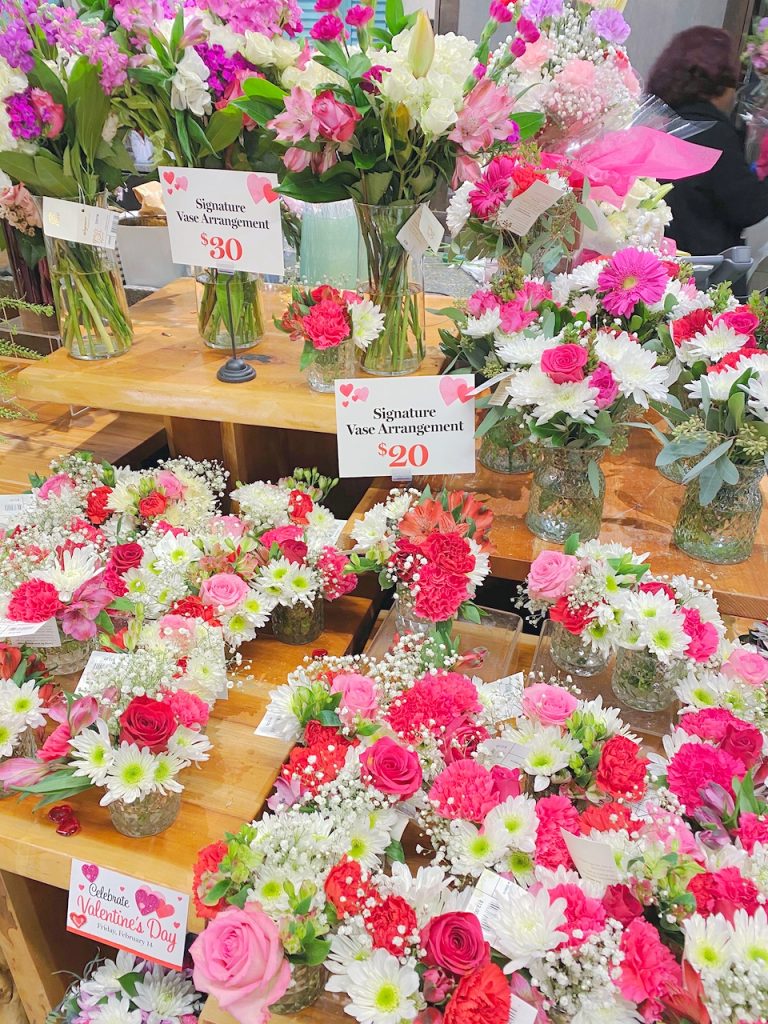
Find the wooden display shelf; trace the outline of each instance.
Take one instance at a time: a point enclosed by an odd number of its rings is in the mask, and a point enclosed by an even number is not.
[[[637,553],[648,553],[652,570],[657,574],[684,574],[711,585],[722,613],[754,620],[768,617],[768,588],[765,581],[768,568],[768,511],[762,516],[753,553],[748,561],[734,565],[715,565],[690,558],[672,544],[672,530],[683,495],[683,487],[664,478],[653,465],[659,447],[648,430],[634,429],[626,453],[606,456],[601,465],[606,479],[606,496],[600,539],[630,544]],[[495,516],[491,537],[496,550],[491,557],[492,576],[520,582],[526,577],[533,559],[543,550],[558,546],[538,538],[527,529],[525,522],[532,474],[506,476],[491,472],[478,465],[476,475],[445,477],[414,478],[414,486],[419,488],[428,483],[434,490],[444,487],[474,491],[493,509]],[[351,547],[350,529],[353,523],[375,504],[385,500],[393,483],[384,477],[375,480],[343,531],[341,543]],[[763,494],[768,498],[768,481],[763,481]]]

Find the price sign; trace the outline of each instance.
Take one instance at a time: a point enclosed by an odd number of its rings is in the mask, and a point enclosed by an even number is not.
[[[281,276],[284,272],[283,245],[279,197],[275,190],[278,180],[276,175],[256,172],[160,167],[160,179],[167,216],[173,262],[215,268],[226,272],[241,271]]]
[[[457,474],[475,472],[474,414],[473,377],[469,375],[353,380],[337,380],[336,385],[337,438],[340,474],[345,477],[388,475],[402,479],[418,474],[446,473]]]

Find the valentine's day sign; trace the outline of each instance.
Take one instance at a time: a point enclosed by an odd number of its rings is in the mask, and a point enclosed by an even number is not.
[[[147,883],[98,865],[73,859],[71,866],[67,920],[68,930],[171,968],[180,968],[183,960],[189,896],[163,886]]]
[[[473,376],[469,375],[336,380],[336,412],[338,452],[340,473],[343,477],[390,475],[397,479],[407,479],[414,474],[473,473],[475,468]]]
[[[279,197],[275,191],[278,181],[276,174],[202,169],[160,167],[159,172],[168,221],[172,258],[176,263],[214,268],[227,272],[241,271],[282,276],[284,271],[283,244]]]

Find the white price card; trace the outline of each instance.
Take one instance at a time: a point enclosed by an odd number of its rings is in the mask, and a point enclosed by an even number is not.
[[[341,477],[364,477],[386,475],[403,478],[414,474],[459,474],[475,472],[474,412],[473,378],[470,374],[420,377],[343,380],[336,380],[336,411],[339,469]]]
[[[482,873],[475,886],[470,892],[469,897],[464,908],[466,912],[473,913],[479,919],[485,939],[493,944],[495,937],[494,925],[498,917],[499,909],[499,902],[510,889],[520,889],[516,882],[506,879],[486,868]]]
[[[40,623],[21,622],[0,617],[0,640],[13,640],[30,643],[37,647],[60,647],[61,641],[56,619],[52,618]]]
[[[520,236],[526,235],[531,229],[540,216],[563,196],[563,191],[545,182],[536,180],[526,191],[514,198],[498,212],[497,219],[498,226]]]
[[[15,528],[20,521],[25,511],[33,501],[33,496],[30,494],[16,494],[12,495],[0,495],[0,531],[9,531]]]
[[[299,736],[301,731],[298,723],[288,723],[277,714],[268,709],[254,732],[255,735],[267,737],[293,743]]]
[[[610,884],[614,884],[620,881],[619,873],[614,858],[614,852],[608,844],[573,834],[561,828],[561,834],[577,870],[584,880]]]
[[[167,215],[172,257],[175,263],[203,266],[229,272],[240,271],[281,276],[284,272],[283,243],[279,196],[275,190],[278,184],[277,175],[258,172],[159,167],[160,181]]]
[[[402,246],[410,256],[417,259],[424,255],[428,248],[437,253],[444,236],[444,227],[425,203],[408,220],[396,237]]]
[[[533,1024],[538,1014],[537,1008],[526,1002],[512,992],[511,996],[510,1011],[508,1019],[508,1024]]]
[[[183,963],[189,899],[187,894],[153,883],[146,882],[96,864],[72,859],[67,912],[67,930],[174,969],[180,969]]]
[[[46,236],[73,242],[110,249],[115,249],[118,218],[118,213],[104,208],[47,197],[43,198],[43,229]]]
[[[124,659],[129,656],[120,652],[102,651],[92,651],[75,688],[75,693],[79,695],[90,695],[92,684],[97,681],[99,673],[107,666],[118,660]]]
[[[492,717],[493,722],[502,722],[519,716],[522,711],[522,700],[524,684],[523,673],[502,678],[489,683],[478,685],[478,698]]]

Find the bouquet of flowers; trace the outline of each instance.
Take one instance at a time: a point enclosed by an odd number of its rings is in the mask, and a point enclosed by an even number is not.
[[[669,244],[664,239],[665,228],[672,222],[672,212],[664,197],[675,187],[670,183],[661,185],[656,179],[638,176],[619,207],[604,199],[586,201],[587,208],[594,219],[594,225],[583,225],[579,248],[582,256],[609,255],[620,249],[632,247],[660,252]]]
[[[281,319],[275,321],[277,327],[304,345],[300,361],[300,369],[309,371],[308,378],[310,386],[316,391],[333,392],[336,379],[354,376],[356,350],[365,351],[379,336],[385,323],[379,307],[360,295],[324,285],[310,290],[292,286],[292,299]]]
[[[0,216],[10,265],[19,298],[34,305],[53,305],[53,296],[42,231],[41,213],[37,203],[23,184],[12,185],[10,178],[0,171]]]
[[[56,693],[43,663],[29,648],[0,643],[0,761],[16,752],[31,753],[36,749],[38,732],[45,724],[45,712]]]
[[[689,672],[677,685],[676,694],[682,703],[684,712],[714,708],[723,708],[734,712],[742,719],[755,725],[764,733],[768,724],[768,690],[765,685],[768,681],[768,660],[763,649],[749,644],[726,642],[721,652],[721,663],[716,670]]]
[[[204,997],[194,988],[191,969],[171,970],[121,951],[114,958],[93,961],[86,969],[85,976],[72,984],[63,1000],[51,1013],[47,1019],[47,1024],[95,1024],[110,1020],[137,1021],[145,1017],[149,1020],[161,1020],[166,1024],[196,1024],[204,1004]]]

